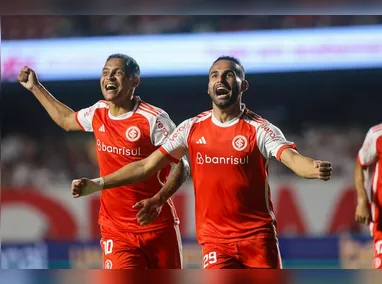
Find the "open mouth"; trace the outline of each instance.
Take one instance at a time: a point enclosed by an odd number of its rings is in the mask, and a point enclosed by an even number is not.
[[[117,86],[113,84],[107,84],[105,87],[105,88],[107,91],[112,90],[116,90],[117,88]]]
[[[218,96],[225,96],[229,94],[230,90],[231,89],[229,89],[224,86],[218,86],[215,90],[215,94]]]

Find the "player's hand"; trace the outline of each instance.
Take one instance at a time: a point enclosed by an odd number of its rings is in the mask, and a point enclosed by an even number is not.
[[[100,191],[103,189],[102,185],[91,180],[86,178],[80,178],[82,179],[77,179],[72,181],[72,198],[76,198],[89,195],[95,192]]]
[[[331,162],[327,161],[323,161],[317,160],[315,161],[314,162],[314,166],[317,172],[317,177],[318,179],[326,181],[330,179],[332,174],[332,167]]]
[[[39,85],[39,82],[37,76],[34,71],[30,68],[26,66],[24,66],[17,77],[17,79],[20,83],[22,86],[31,91],[33,88]]]
[[[148,199],[142,200],[136,203],[133,207],[133,208],[138,209],[136,208],[141,208],[139,212],[136,214],[138,223],[142,226],[149,224],[155,219],[158,217],[161,211],[163,204],[158,198],[154,197]]]
[[[368,203],[368,201],[358,201],[357,208],[356,206],[355,220],[360,223],[367,225],[369,225],[371,221],[371,212],[370,207]]]

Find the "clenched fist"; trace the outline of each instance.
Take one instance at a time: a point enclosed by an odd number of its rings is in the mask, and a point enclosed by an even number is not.
[[[33,88],[39,85],[39,82],[37,76],[34,71],[30,68],[26,66],[24,66],[17,77],[17,79],[20,83],[22,86],[31,91]]]
[[[318,179],[326,181],[330,179],[332,174],[332,167],[331,162],[327,161],[323,161],[317,160],[315,161],[314,162],[314,166],[317,172],[318,178]]]
[[[72,198],[76,198],[89,195],[94,193],[103,189],[103,183],[102,178],[95,179],[91,180],[86,178],[80,178],[82,179],[77,179],[72,181]]]

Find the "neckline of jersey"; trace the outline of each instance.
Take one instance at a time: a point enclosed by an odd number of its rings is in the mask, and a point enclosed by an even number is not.
[[[240,108],[240,113],[234,118],[229,121],[222,123],[224,122],[221,122],[217,119],[215,117],[212,110],[212,112],[211,119],[213,123],[217,126],[222,127],[229,127],[234,125],[239,122],[239,121],[245,110],[246,106],[244,103],[241,103]]]
[[[110,112],[108,109],[108,117],[113,120],[121,120],[126,119],[132,116],[134,113],[138,108],[141,102],[141,98],[139,96],[135,96],[134,99],[135,103],[134,108],[130,111],[120,115],[121,116],[113,116]]]

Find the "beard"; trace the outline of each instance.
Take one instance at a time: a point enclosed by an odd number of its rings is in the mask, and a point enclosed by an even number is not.
[[[214,91],[209,93],[213,95],[210,95],[210,97],[213,103],[220,109],[225,109],[233,105],[238,102],[239,96],[240,98],[240,94],[238,91],[234,90],[233,89],[230,95],[223,98],[218,98]]]

